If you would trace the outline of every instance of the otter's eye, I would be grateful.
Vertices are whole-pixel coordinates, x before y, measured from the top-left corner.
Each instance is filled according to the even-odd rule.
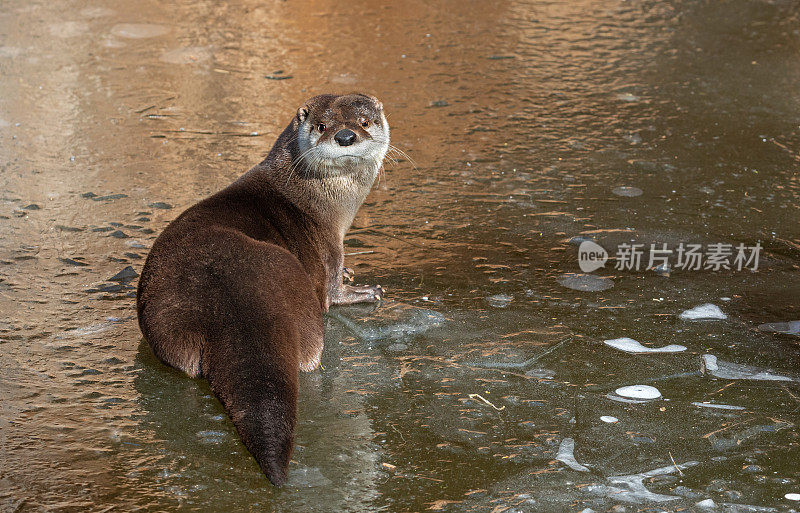
[[[321,123],[316,126],[317,130],[321,133],[325,131],[326,129],[326,128],[325,124]]]
[[[370,120],[366,119],[362,119],[360,123],[361,127],[365,129],[367,129],[370,125]]]

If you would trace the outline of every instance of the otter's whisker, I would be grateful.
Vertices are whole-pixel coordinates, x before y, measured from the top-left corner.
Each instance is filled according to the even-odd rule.
[[[394,152],[398,154],[407,160],[411,163],[415,170],[417,169],[417,166],[414,160],[404,151],[395,146],[396,145],[389,144],[389,150]]]
[[[312,147],[303,152],[296,158],[292,162],[290,166],[288,174],[286,183],[288,184],[291,177],[293,173],[297,168],[304,160],[304,157],[316,149]]]

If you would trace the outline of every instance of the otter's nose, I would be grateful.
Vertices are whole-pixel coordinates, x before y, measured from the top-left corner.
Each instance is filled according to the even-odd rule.
[[[356,134],[352,130],[348,129],[342,129],[335,134],[334,138],[337,143],[341,146],[347,146],[351,145],[355,142],[356,138]]]

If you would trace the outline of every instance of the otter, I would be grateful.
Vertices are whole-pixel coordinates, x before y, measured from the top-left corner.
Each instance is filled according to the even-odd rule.
[[[323,345],[323,312],[333,305],[380,301],[384,292],[380,286],[356,286],[343,283],[343,239],[380,170],[389,147],[389,128],[379,99],[363,94],[314,96],[299,108],[264,160],[226,188],[192,206],[170,223],[155,241],[143,267],[137,290],[137,310],[140,329],[157,359],[193,377],[204,377],[229,415],[241,439],[269,480],[278,487],[285,482],[294,444],[299,370],[310,371],[319,366]]]

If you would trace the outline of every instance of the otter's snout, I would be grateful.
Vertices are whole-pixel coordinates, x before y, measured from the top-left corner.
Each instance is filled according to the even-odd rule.
[[[357,136],[352,130],[348,129],[343,129],[334,134],[334,140],[341,146],[349,146],[353,144],[356,140]]]

